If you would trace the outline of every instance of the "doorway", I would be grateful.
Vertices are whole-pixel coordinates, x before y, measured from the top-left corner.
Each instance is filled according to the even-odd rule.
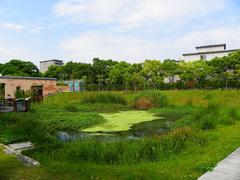
[[[42,102],[43,100],[43,86],[41,85],[37,85],[39,86],[32,86],[32,95],[33,101],[34,103],[38,102]]]
[[[4,83],[0,83],[0,100],[4,100],[5,98],[5,84]]]

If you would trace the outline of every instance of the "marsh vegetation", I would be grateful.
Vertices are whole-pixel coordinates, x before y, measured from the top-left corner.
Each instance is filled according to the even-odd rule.
[[[114,179],[195,179],[203,173],[213,167],[220,160],[240,145],[240,130],[239,113],[240,101],[238,97],[238,91],[203,91],[198,90],[194,91],[163,91],[132,93],[114,92],[108,93],[102,92],[68,93],[46,98],[43,104],[34,105],[32,111],[27,113],[0,114],[0,142],[5,144],[14,142],[31,141],[36,144],[37,148],[24,153],[41,162],[41,167],[37,169],[33,168],[23,168],[19,163],[12,163],[12,169],[16,169],[13,176],[9,175],[4,171],[0,171],[0,176],[8,178],[28,178],[27,174],[31,174],[30,179],[37,177],[41,179],[64,179],[68,178],[75,179],[83,178]],[[71,140],[63,141],[59,140],[58,132],[64,132],[75,134],[87,133],[92,135],[85,138],[75,138]],[[9,168],[10,164],[0,165],[1,168]],[[139,103],[141,106],[147,104],[147,108],[138,108]],[[21,168],[21,172],[16,170]]]

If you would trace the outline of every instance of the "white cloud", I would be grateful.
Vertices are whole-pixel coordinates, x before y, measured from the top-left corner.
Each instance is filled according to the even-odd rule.
[[[77,37],[69,38],[62,42],[60,48],[64,53],[66,57],[76,59],[82,59],[90,63],[92,58],[97,57],[108,59],[109,58],[117,60],[126,60],[130,62],[141,62],[146,59],[160,59],[173,58],[177,59],[180,58],[182,53],[195,52],[195,45],[202,45],[218,43],[227,43],[229,46],[229,48],[240,48],[240,42],[238,41],[240,38],[240,26],[236,27],[220,28],[217,29],[198,31],[191,32],[179,37],[175,38],[167,39],[169,38],[151,40],[143,37],[138,36],[122,35],[117,35],[112,33],[106,32],[90,32],[81,34]]]
[[[146,26],[146,23],[149,24],[170,22],[174,23],[194,18],[199,18],[200,16],[204,16],[222,10],[226,4],[224,0],[206,0],[202,1],[198,0],[61,0],[54,6],[53,10],[54,14],[60,17],[65,17],[75,22],[82,23],[88,23],[103,24],[110,23],[120,26],[129,28],[130,27]],[[208,9],[211,5],[211,10]]]
[[[23,32],[27,32],[31,34],[35,34],[39,33],[45,29],[44,26],[40,25],[27,25],[12,23],[6,22],[8,23],[0,23],[0,29],[5,29],[16,32],[20,33]]]
[[[0,25],[0,29],[6,29],[18,32],[22,32],[24,28],[24,25],[12,23],[3,23],[1,24]]]

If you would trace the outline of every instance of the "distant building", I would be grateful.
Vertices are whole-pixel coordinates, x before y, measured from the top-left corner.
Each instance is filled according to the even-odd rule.
[[[240,49],[235,49],[227,50],[226,48],[226,44],[214,44],[216,45],[212,45],[200,46],[196,47],[196,53],[186,53],[182,55],[183,60],[189,61],[194,60],[210,60],[216,57],[222,57],[227,55],[232,52],[239,51]]]
[[[14,98],[16,90],[19,89],[26,91],[30,91],[34,92],[34,94],[40,98],[50,93],[54,93],[58,90],[57,83],[56,79],[54,78],[31,77],[25,77],[7,76],[0,76],[0,84],[3,88],[3,92],[2,92],[5,98],[9,98],[8,97]]]
[[[62,60],[52,59],[53,60],[49,60],[41,61],[40,64],[40,72],[44,73],[45,72],[47,71],[49,66],[53,65],[58,66],[62,66],[64,64]]]

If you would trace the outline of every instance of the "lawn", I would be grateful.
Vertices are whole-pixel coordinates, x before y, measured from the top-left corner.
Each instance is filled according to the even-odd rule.
[[[168,105],[163,107],[156,107],[143,111],[135,110],[134,105],[134,95],[130,93],[120,93],[119,98],[107,99],[103,96],[96,98],[90,93],[72,93],[60,95],[46,99],[43,104],[34,105],[31,112],[25,113],[1,114],[0,119],[0,142],[7,143],[29,140],[36,144],[37,148],[25,153],[40,162],[41,166],[37,168],[29,168],[24,166],[13,157],[7,156],[0,151],[0,179],[122,179],[195,179],[205,172],[212,169],[218,162],[240,146],[240,131],[239,110],[240,104],[239,91],[231,90],[222,91],[218,90],[191,90],[187,91],[163,91],[168,100]],[[56,137],[57,131],[70,131],[79,132],[84,130],[89,132],[100,131],[120,131],[127,130],[133,125],[137,128],[143,128],[142,123],[156,119],[155,115],[162,117],[170,121],[168,132],[164,134],[155,134],[133,141],[101,142],[94,139],[90,139],[65,143],[59,141]],[[86,101],[86,96],[91,96],[91,102]],[[151,126],[158,126],[157,122]]]

